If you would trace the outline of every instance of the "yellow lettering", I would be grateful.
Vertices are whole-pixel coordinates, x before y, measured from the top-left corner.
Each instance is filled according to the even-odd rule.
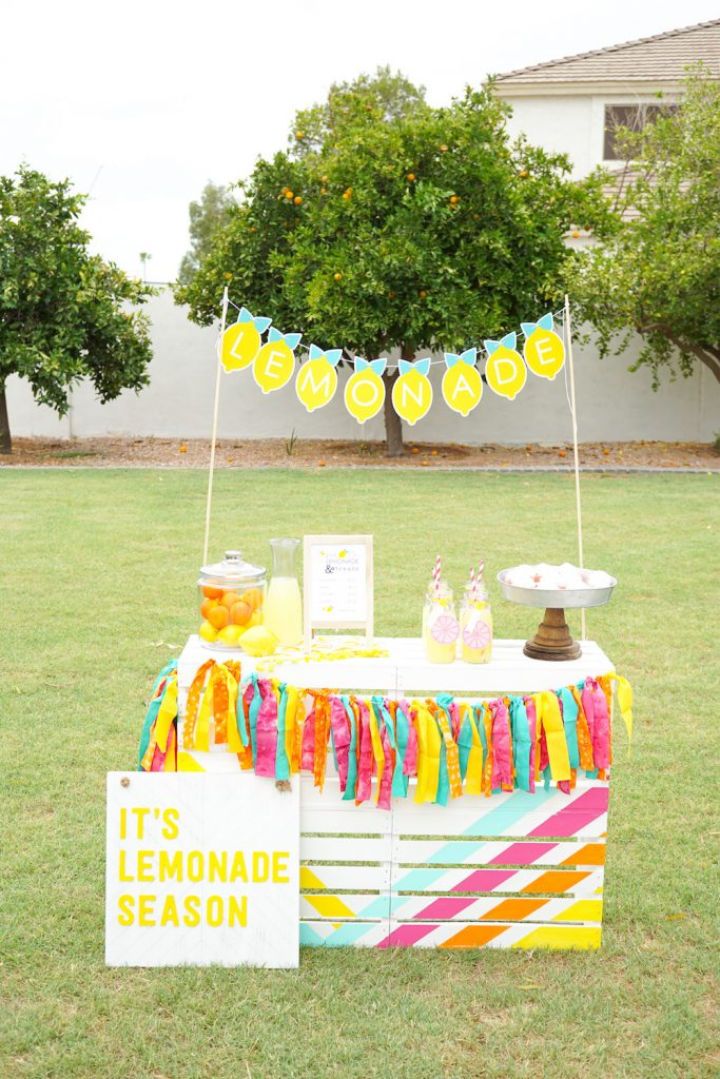
[[[224,907],[222,897],[213,895],[207,898],[206,909],[206,920],[208,925],[212,927],[219,927],[223,922]]]
[[[176,851],[171,854],[167,851],[161,850],[159,852],[158,877],[159,881],[172,880],[176,880],[181,883],[183,879],[183,856],[181,851]]]
[[[276,883],[289,883],[288,868],[289,852],[279,851],[274,851],[272,858],[272,880]]]
[[[120,808],[120,839],[125,839],[127,835],[127,812],[126,808]]]
[[[229,896],[229,902],[228,923],[231,928],[236,924],[245,927],[247,926],[247,897],[245,896],[238,898],[234,896]]]
[[[208,881],[213,882],[216,880],[223,882],[227,881],[227,852],[210,851],[208,861]]]
[[[177,838],[179,833],[179,810],[175,808],[168,808],[163,811],[163,818],[164,826],[162,830],[163,837],[167,840],[173,840]]]
[[[129,926],[133,924],[134,920],[134,897],[128,894],[124,894],[119,897],[118,902],[119,913],[118,914],[118,924],[122,926]]]
[[[239,879],[244,882],[248,882],[247,868],[243,851],[236,851],[234,857],[228,880],[233,883]]]
[[[138,925],[146,927],[153,927],[157,924],[154,919],[154,906],[156,899],[156,895],[146,894],[138,896]]]
[[[186,862],[187,878],[193,882],[198,882],[204,879],[204,860],[202,852],[196,850],[188,853]]]
[[[196,895],[187,895],[184,901],[184,915],[183,920],[185,926],[192,927],[197,927],[200,923],[200,897]]]
[[[154,852],[151,850],[142,850],[137,852],[137,880],[144,883],[151,882],[155,880],[152,863]]]
[[[122,848],[119,852],[119,880],[122,882],[132,882],[136,879],[127,872],[126,861],[127,852]]]
[[[270,861],[268,853],[263,851],[253,852],[252,861],[253,868],[252,875],[253,882],[261,883],[267,881],[269,875]]]
[[[176,899],[171,893],[166,897],[163,908],[160,920],[160,925],[162,926],[172,923],[175,927],[180,925]]]

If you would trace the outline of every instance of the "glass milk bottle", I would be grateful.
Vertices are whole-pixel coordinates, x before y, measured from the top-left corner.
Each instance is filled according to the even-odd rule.
[[[432,663],[451,663],[456,657],[456,648],[459,629],[456,617],[452,590],[439,576],[434,576],[428,588],[423,613],[423,637],[426,659]]]
[[[264,610],[264,623],[276,636],[280,645],[290,646],[299,645],[303,637],[303,618],[301,594],[294,560],[301,540],[288,538],[270,539],[272,554],[272,574]]]
[[[483,576],[484,564],[480,563],[476,577],[472,569],[465,591],[461,607],[460,622],[460,656],[467,663],[488,663],[492,656],[492,642],[493,630],[492,615],[488,593]]]

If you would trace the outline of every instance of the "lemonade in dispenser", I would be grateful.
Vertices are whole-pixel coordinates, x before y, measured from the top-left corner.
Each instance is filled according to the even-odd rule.
[[[288,538],[270,539],[272,554],[272,574],[265,609],[265,624],[275,635],[280,645],[289,646],[299,645],[303,637],[303,614],[301,594],[296,572],[295,559],[300,540]]]
[[[441,560],[438,554],[434,567],[431,581],[428,587],[423,612],[423,620],[422,633],[427,661],[433,663],[449,663],[455,660],[459,628],[455,613],[452,588],[441,578]]]
[[[488,594],[483,575],[485,563],[481,562],[478,567],[477,574],[471,569],[461,607],[460,622],[460,656],[466,663],[486,663],[490,661],[492,653],[492,638],[493,632],[492,615]]]
[[[267,574],[265,569],[245,562],[240,551],[228,550],[222,562],[202,567],[198,583],[200,598],[200,613],[202,620],[198,633],[205,646],[225,650],[239,650],[241,646],[240,639],[247,630],[263,623],[267,586]]]

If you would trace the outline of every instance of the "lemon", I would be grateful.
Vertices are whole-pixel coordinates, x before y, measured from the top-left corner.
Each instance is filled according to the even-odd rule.
[[[201,638],[208,642],[214,642],[217,638],[217,632],[213,626],[208,621],[204,621],[199,629],[198,633]]]
[[[237,646],[240,638],[245,630],[245,627],[238,625],[232,624],[226,626],[218,631],[216,639],[218,643],[233,646]]]
[[[240,638],[240,647],[249,655],[253,657],[259,657],[273,654],[276,650],[278,643],[277,637],[267,627],[260,625],[247,629]]]

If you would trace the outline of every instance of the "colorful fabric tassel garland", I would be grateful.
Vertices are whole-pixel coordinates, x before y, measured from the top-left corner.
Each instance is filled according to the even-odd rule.
[[[342,694],[329,690],[303,690],[255,673],[241,682],[240,664],[231,660],[221,665],[210,659],[199,668],[189,689],[183,725],[183,749],[208,752],[211,742],[237,755],[241,768],[282,781],[301,771],[313,774],[315,787],[324,788],[329,750],[332,754],[342,798],[359,804],[373,799],[379,808],[390,809],[392,797],[413,797],[416,802],[444,804],[465,794],[486,795],[518,789],[533,793],[540,782],[570,794],[580,770],[592,778],[606,778],[612,759],[613,688],[617,686],[617,701],[630,740],[632,735],[632,690],[627,680],[614,672],[555,690],[476,701],[441,694],[434,698],[396,699]],[[174,662],[159,674],[143,727],[139,753],[140,768],[145,771],[176,770],[177,677]]]

